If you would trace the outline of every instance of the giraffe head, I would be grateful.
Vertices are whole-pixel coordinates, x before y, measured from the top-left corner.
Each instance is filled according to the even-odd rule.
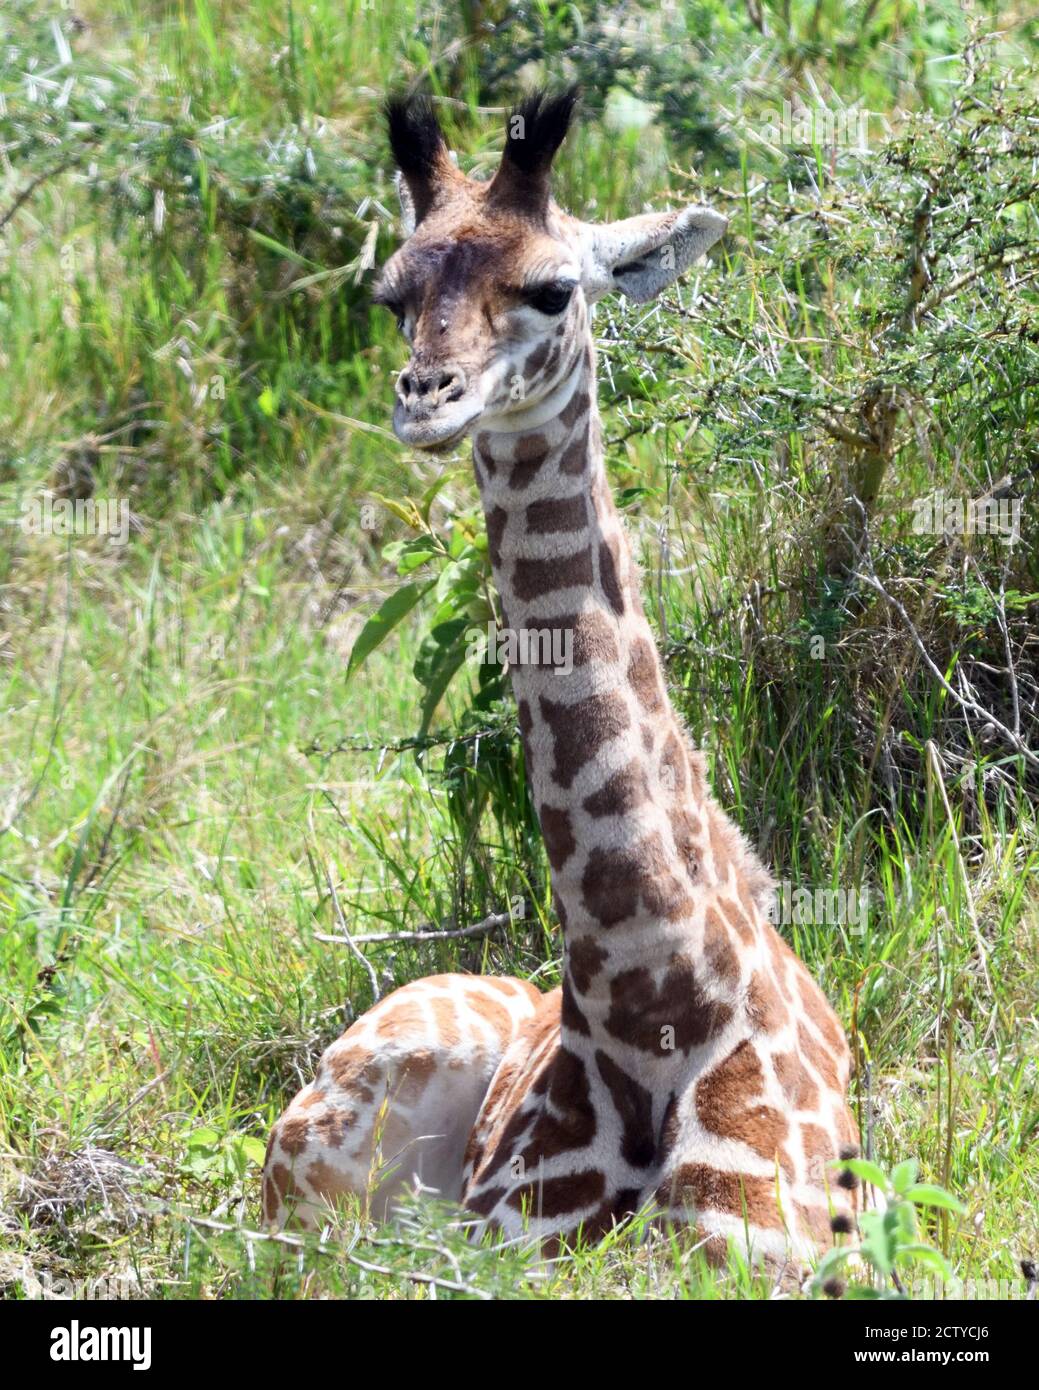
[[[383,267],[373,299],[393,311],[411,348],[411,358],[397,380],[393,426],[400,440],[427,450],[452,447],[477,426],[519,429],[549,414],[584,357],[588,331],[587,306],[613,290],[641,303],[654,298],[723,234],[727,220],[705,206],[641,215],[608,224],[583,223],[558,209],[549,192],[551,163],[568,130],[578,94],[573,87],[553,97],[537,92],[508,116],[505,149],[494,177],[485,183],[468,178],[455,165],[429,102],[391,100],[387,107],[391,145],[400,171],[399,186],[406,242]]]

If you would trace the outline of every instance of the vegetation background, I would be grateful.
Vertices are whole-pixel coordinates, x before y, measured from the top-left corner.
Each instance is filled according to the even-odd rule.
[[[93,1282],[152,1297],[583,1297],[768,1296],[746,1269],[710,1276],[689,1241],[630,1228],[545,1267],[525,1247],[469,1243],[456,1214],[417,1204],[382,1231],[354,1212],[322,1241],[270,1241],[259,1229],[257,1178],[269,1125],[341,1026],[396,983],[445,969],[520,973],[547,987],[558,981],[560,942],[502,673],[465,663],[465,638],[495,607],[468,450],[445,463],[407,454],[386,428],[402,343],[366,299],[372,269],[396,243],[395,204],[379,106],[389,88],[426,87],[467,170],[489,171],[501,142],[502,110],[533,81],[582,80],[583,121],[558,162],[559,201],[590,218],[703,197],[732,219],[718,253],[654,307],[604,304],[596,320],[609,473],[630,521],[674,696],[708,755],[715,791],[785,883],[868,892],[867,930],[805,920],[782,927],[840,1012],[856,1050],[855,1101],[873,1159],[953,1192],[870,1252],[874,1294],[916,1289],[1027,1292],[1020,1265],[1039,1253],[1039,886],[1036,836],[1039,568],[1035,543],[1039,361],[1039,14],[1033,4],[818,0],[524,3],[472,0],[76,0],[75,5],[6,0],[0,26],[0,1285],[11,1298]],[[28,505],[42,498],[129,500],[130,542],[27,531]],[[921,498],[1017,502],[1021,538],[913,528]],[[481,923],[480,935],[416,943],[400,935]],[[354,953],[327,937],[389,936]]]

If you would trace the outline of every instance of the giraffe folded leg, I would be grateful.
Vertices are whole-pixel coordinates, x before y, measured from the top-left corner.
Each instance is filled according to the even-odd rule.
[[[303,1088],[276,1123],[269,1141],[263,1180],[264,1218],[278,1228],[290,1223],[312,1229],[320,1226],[337,1199],[355,1196],[377,1221],[386,1219],[395,1196],[417,1185],[450,1201],[461,1198],[464,1149],[491,1080],[504,1051],[541,996],[534,987],[515,979],[443,974],[415,981],[394,992],[362,1016],[323,1054],[313,1082]]]

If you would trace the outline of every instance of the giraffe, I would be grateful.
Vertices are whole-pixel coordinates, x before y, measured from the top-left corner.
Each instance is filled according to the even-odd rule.
[[[394,312],[412,353],[397,382],[393,430],[409,446],[437,452],[470,435],[504,628],[570,634],[573,659],[553,666],[544,646],[510,669],[530,784],[548,857],[564,950],[563,985],[545,995],[518,980],[455,975],[410,982],[371,1010],[334,1043],[272,1132],[264,1178],[265,1217],[315,1224],[338,1194],[375,1192],[381,1209],[406,1185],[432,1188],[509,1234],[525,1230],[549,1243],[580,1229],[593,1237],[647,1204],[662,1219],[692,1224],[710,1259],[726,1259],[733,1241],[756,1262],[807,1262],[856,1221],[857,1179],[834,1162],[857,1155],[858,1133],[846,1099],[850,1062],[843,1030],[818,986],[769,921],[772,879],[710,794],[702,755],[694,750],[669,700],[628,543],[606,480],[589,310],[607,292],[647,303],[722,236],[726,219],[700,205],[593,226],[564,213],[550,197],[550,166],[571,122],[577,91],[532,95],[510,114],[501,164],[489,182],[475,182],[456,168],[428,102],[391,101],[387,108],[407,239],[381,271],[373,297]]]

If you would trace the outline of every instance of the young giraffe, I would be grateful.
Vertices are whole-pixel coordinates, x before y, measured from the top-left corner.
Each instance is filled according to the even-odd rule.
[[[323,1057],[315,1081],[294,1100],[272,1133],[265,1176],[265,1213],[275,1223],[294,1213],[312,1225],[337,1193],[377,1190],[380,1203],[417,1179],[510,1232],[595,1234],[650,1201],[672,1219],[694,1221],[711,1257],[723,1257],[732,1239],[768,1263],[808,1259],[855,1219],[856,1180],[830,1163],[857,1152],[857,1130],[845,1100],[850,1058],[840,1025],[812,977],[767,921],[771,879],[708,792],[702,757],[692,750],[666,694],[630,551],[605,478],[588,305],[613,290],[639,303],[652,299],[722,235],[726,220],[704,207],[638,216],[606,226],[583,224],[558,209],[549,193],[549,167],[570,123],[575,91],[530,98],[511,116],[501,165],[490,183],[473,182],[455,167],[428,104],[390,103],[388,111],[409,239],[384,267],[374,297],[395,312],[413,353],[398,381],[393,429],[409,446],[440,450],[474,433],[474,458],[505,627],[572,633],[572,669],[520,664],[511,670],[529,776],[550,863],[566,958],[563,987],[543,996],[519,981],[445,975],[408,984],[367,1013]]]

